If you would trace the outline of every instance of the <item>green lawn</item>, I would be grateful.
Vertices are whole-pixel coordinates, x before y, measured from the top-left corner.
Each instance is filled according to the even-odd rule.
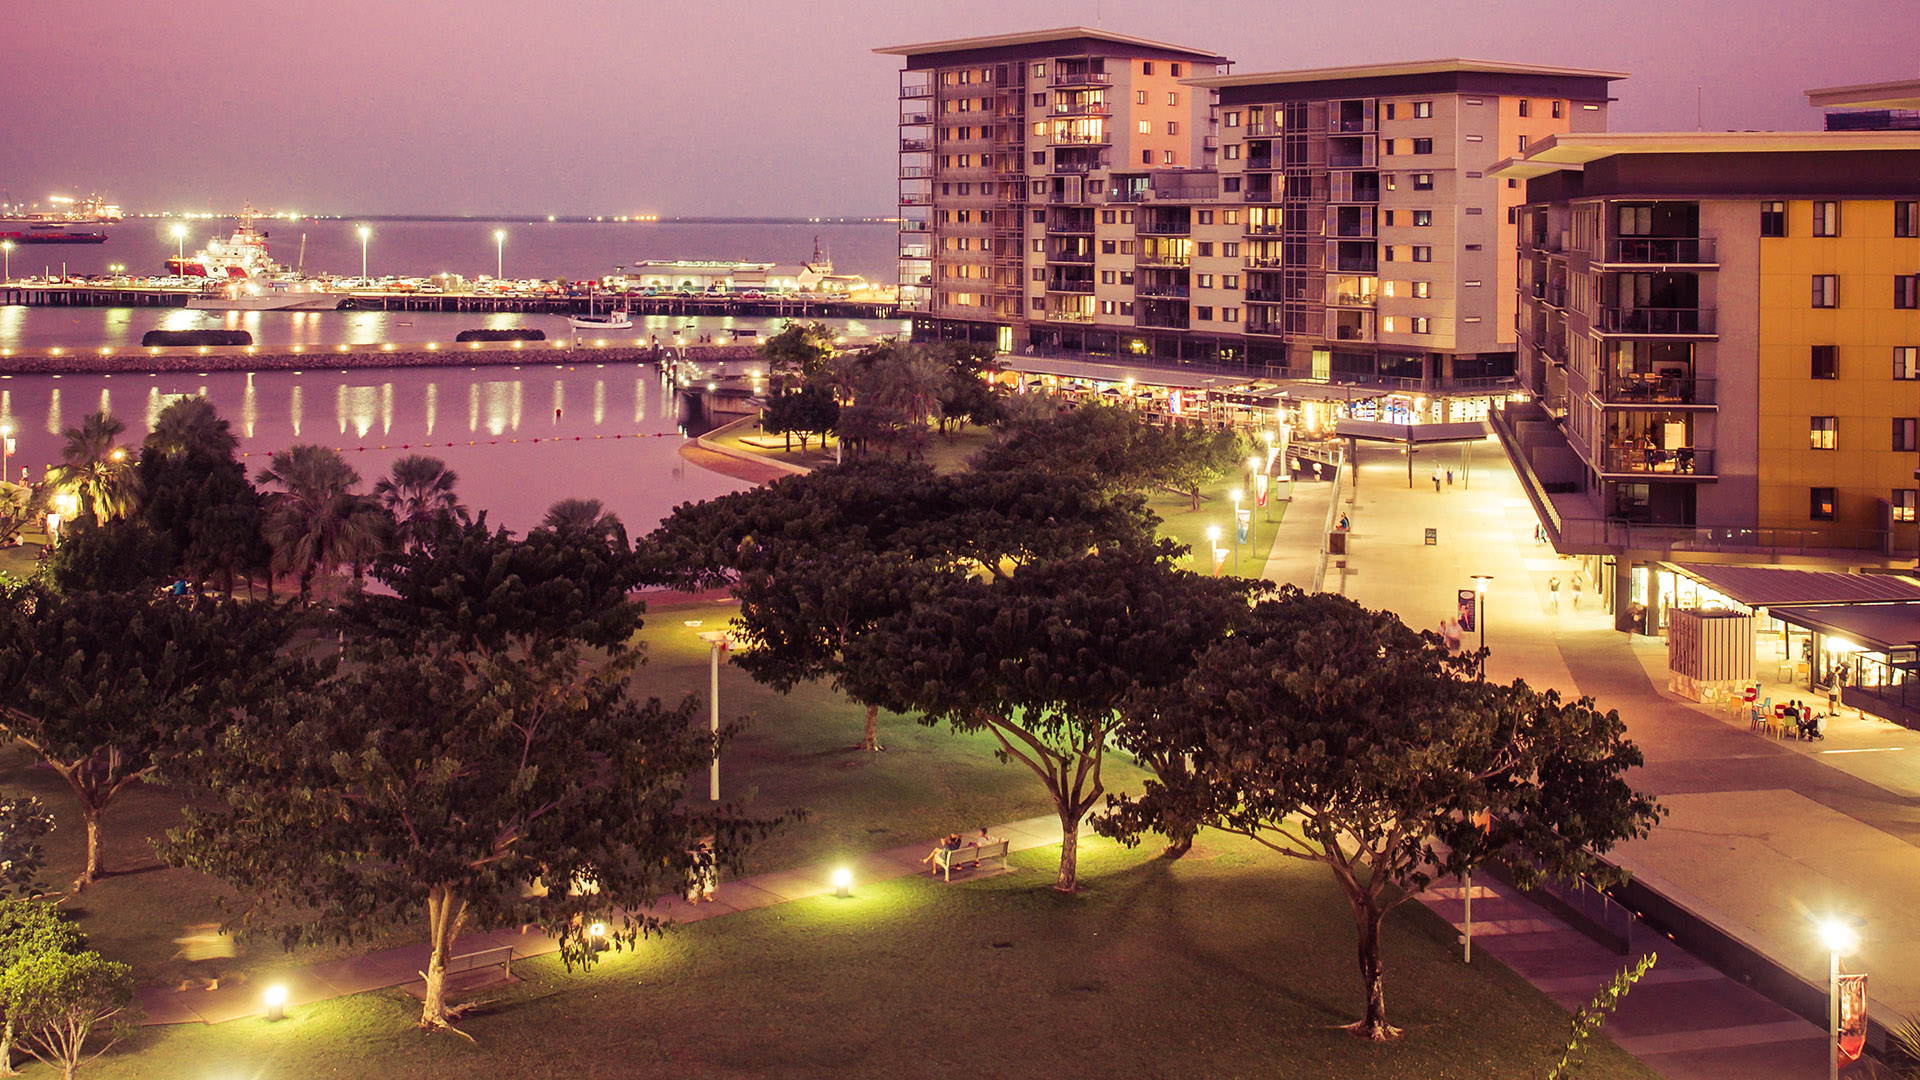
[[[490,992],[488,1005],[461,1022],[478,1043],[413,1030],[418,1004],[394,991],[297,1008],[288,1020],[145,1029],[87,1070],[96,1077],[408,1077],[541,1076],[812,1077],[831,1076],[1402,1077],[1435,1080],[1541,1076],[1565,1030],[1566,1014],[1497,963],[1461,967],[1451,954],[1450,929],[1418,907],[1390,917],[1385,935],[1389,1016],[1408,1031],[1398,1042],[1373,1046],[1338,1030],[1360,1007],[1350,919],[1322,868],[1277,860],[1243,842],[1210,833],[1177,865],[1100,840],[1082,849],[1086,893],[1064,898],[1048,889],[1054,852],[1043,848],[1014,856],[1015,873],[950,887],[921,877],[859,886],[850,901],[826,897],[689,924],[584,974],[568,974],[550,959],[517,966],[526,981]],[[1595,1080],[1654,1076],[1602,1039],[1582,1076]]]

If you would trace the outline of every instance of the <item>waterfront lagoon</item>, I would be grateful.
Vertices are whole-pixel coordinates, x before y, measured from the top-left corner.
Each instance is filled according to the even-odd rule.
[[[678,452],[686,437],[674,390],[652,365],[576,362],[486,367],[315,369],[293,371],[0,376],[0,422],[10,423],[16,440],[8,478],[18,480],[23,465],[36,482],[59,457],[62,431],[101,409],[128,425],[121,441],[137,446],[160,409],[180,395],[204,394],[231,424],[251,475],[265,467],[272,452],[300,442],[337,448],[362,477],[367,491],[398,456],[418,452],[442,458],[460,475],[459,496],[472,513],[487,510],[489,522],[523,533],[538,522],[549,504],[564,497],[598,498],[637,535],[648,531],[676,505],[743,489],[749,484],[686,463]]]

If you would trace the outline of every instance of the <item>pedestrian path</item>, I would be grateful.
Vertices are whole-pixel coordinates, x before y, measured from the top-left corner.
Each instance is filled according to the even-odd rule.
[[[311,964],[223,985],[214,990],[151,988],[142,991],[143,1024],[222,1023],[264,1014],[264,988],[275,985],[286,987],[288,1005],[298,1006],[356,993],[421,983],[430,950],[422,944],[381,950],[359,956]],[[832,893],[835,870],[851,869],[855,883],[891,880],[925,873],[929,842],[874,852],[848,859],[721,882],[711,903],[690,903],[678,895],[664,898],[651,913],[674,924],[696,922],[728,914]],[[454,957],[511,947],[514,961],[557,952],[558,941],[537,930],[527,932],[505,929],[459,936],[450,953]],[[993,827],[992,835],[1008,839],[1010,852],[1059,845],[1063,834],[1057,817],[1048,815]],[[988,866],[968,873],[968,880],[1008,871]],[[1093,836],[1090,827],[1083,825],[1080,842],[1084,846]]]

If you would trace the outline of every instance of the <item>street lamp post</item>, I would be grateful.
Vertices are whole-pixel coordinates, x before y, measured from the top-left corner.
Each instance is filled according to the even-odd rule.
[[[1232,522],[1233,534],[1233,562],[1235,575],[1239,576],[1238,550],[1240,546],[1239,533],[1239,522],[1240,504],[1243,496],[1242,492],[1236,489],[1228,494],[1233,506],[1233,518]]]
[[[361,278],[363,284],[368,283],[368,262],[367,257],[368,245],[371,229],[365,225],[358,227],[358,235],[362,242],[363,254],[363,266]]]
[[[13,446],[13,429],[10,422],[0,422],[0,481],[6,480],[10,474],[10,456]]]
[[[720,710],[719,699],[719,666],[721,653],[730,648],[732,643],[730,634],[725,631],[706,631],[699,634],[700,638],[709,643],[711,656],[710,679],[710,730],[716,741],[714,752],[710,767],[710,801],[718,802],[720,798],[720,767],[717,740]]]
[[[184,239],[187,230],[184,224],[175,223],[171,228],[171,233],[176,240],[177,248],[177,255],[175,271],[176,276],[184,276],[185,272],[184,251]]]
[[[503,279],[503,249],[505,234],[505,230],[496,230],[494,236],[496,243],[496,281]]]
[[[1484,666],[1486,654],[1486,631],[1485,598],[1493,577],[1489,575],[1472,575],[1475,586],[1477,610],[1476,617],[1479,633],[1479,652],[1477,677],[1484,682]]]
[[[1839,1072],[1840,1030],[1840,963],[1842,956],[1852,953],[1858,947],[1858,936],[1850,926],[1836,920],[1830,920],[1821,926],[1822,939],[1829,952],[1830,959],[1828,995],[1829,1001],[1827,1060],[1829,1068],[1829,1080],[1838,1080]]]
[[[14,245],[10,239],[6,241],[0,241],[0,255],[4,255],[4,280],[10,284],[10,253]]]

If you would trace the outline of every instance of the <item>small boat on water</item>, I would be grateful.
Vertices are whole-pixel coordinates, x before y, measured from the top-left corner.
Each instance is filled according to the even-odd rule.
[[[589,313],[585,315],[569,315],[569,326],[575,330],[620,330],[631,329],[634,325],[629,312],[624,309],[611,310],[604,315],[597,314],[594,293],[590,287],[589,294]]]

